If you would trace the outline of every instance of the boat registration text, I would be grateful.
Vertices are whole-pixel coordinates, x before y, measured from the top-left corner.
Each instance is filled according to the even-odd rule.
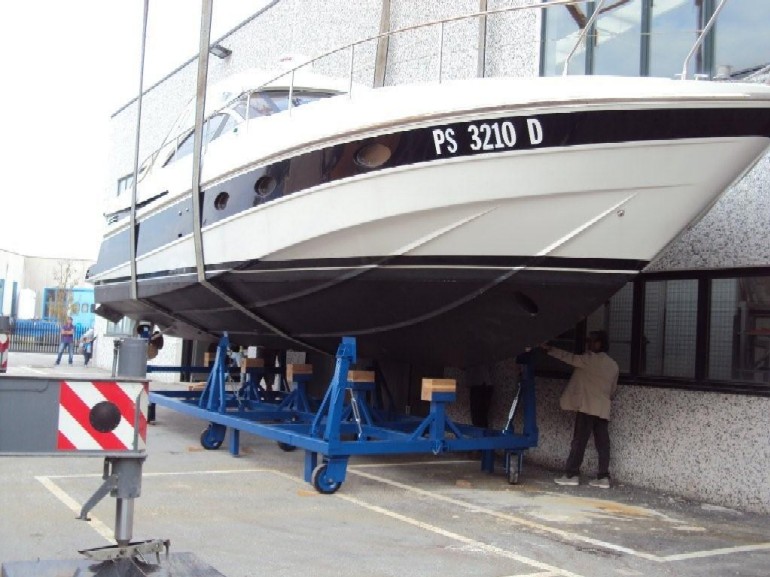
[[[516,122],[510,120],[474,122],[446,127],[440,127],[432,130],[433,140],[436,156],[462,155],[471,153],[488,152],[504,149],[527,148],[541,144],[543,140],[543,127],[537,118],[523,118]]]

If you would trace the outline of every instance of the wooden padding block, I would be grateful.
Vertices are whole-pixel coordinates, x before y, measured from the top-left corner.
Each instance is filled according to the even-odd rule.
[[[192,383],[188,385],[188,391],[202,391],[206,388],[207,384],[206,382],[200,382],[196,383]]]
[[[246,373],[248,369],[257,368],[264,368],[264,360],[256,358],[241,358],[241,364],[240,368],[242,373]]]
[[[313,368],[311,364],[288,364],[286,368],[286,373],[287,381],[292,382],[295,375],[312,375],[313,371]]]
[[[348,370],[348,374],[347,379],[350,382],[362,382],[371,383],[375,382],[375,376],[373,371]]]
[[[427,401],[431,401],[433,392],[441,392],[456,393],[456,379],[422,379],[421,400]]]

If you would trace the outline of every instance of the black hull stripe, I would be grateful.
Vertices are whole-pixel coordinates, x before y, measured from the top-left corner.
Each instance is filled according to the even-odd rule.
[[[611,110],[568,112],[482,119],[472,122],[459,122],[406,130],[386,135],[360,139],[316,150],[265,166],[255,168],[202,191],[201,212],[202,226],[207,226],[252,208],[304,190],[361,175],[427,162],[516,151],[628,142],[663,141],[683,139],[737,137],[770,137],[770,108],[690,108],[684,109]],[[137,255],[142,255],[193,233],[192,204],[190,196],[142,221],[137,226]],[[126,262],[129,257],[129,230],[103,241],[97,262],[89,274],[98,274]],[[368,170],[355,161],[362,147],[373,143],[383,144],[392,152],[390,158],[379,167]],[[263,177],[271,178],[276,185],[268,195],[255,193],[255,183]],[[215,209],[215,198],[225,192],[230,197],[224,208]],[[488,130],[479,130],[485,124]]]
[[[321,259],[312,259],[274,262],[254,261],[246,265],[242,263],[224,263],[206,266],[206,272],[215,273],[232,271],[236,273],[293,271],[300,270],[310,271],[328,269],[353,269],[370,267],[391,268],[478,269],[483,268],[512,270],[518,268],[535,268],[541,270],[570,270],[592,272],[641,271],[649,261],[629,259],[615,259],[548,257],[514,256],[507,257],[493,256],[472,257],[442,256],[424,256],[416,257],[399,256],[395,257],[381,257]],[[145,280],[188,275],[195,275],[197,271],[193,266],[137,275],[138,280]],[[97,286],[128,282],[131,278],[126,276],[98,282]]]
[[[594,310],[630,279],[634,274],[593,274],[583,271],[550,271],[524,270],[511,275],[485,271],[466,277],[455,275],[450,283],[440,271],[422,270],[414,277],[405,277],[399,269],[381,270],[378,277],[359,276],[315,290],[320,286],[316,278],[291,277],[288,282],[255,283],[253,278],[224,275],[212,282],[230,295],[252,295],[260,300],[247,303],[248,308],[295,340],[275,334],[195,282],[170,285],[163,279],[140,285],[141,300],[132,300],[126,285],[96,286],[97,299],[104,299],[110,311],[148,320],[167,328],[169,335],[200,340],[200,326],[213,335],[227,330],[233,343],[243,345],[259,344],[267,347],[296,349],[296,339],[333,354],[342,335],[356,335],[359,356],[363,358],[409,360],[455,366],[462,366],[507,358],[524,348],[554,337]],[[176,322],[159,310],[172,312]],[[291,299],[279,299],[288,292]]]

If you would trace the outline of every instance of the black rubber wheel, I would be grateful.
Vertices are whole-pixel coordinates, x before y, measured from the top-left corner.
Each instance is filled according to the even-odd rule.
[[[215,450],[220,448],[224,439],[224,427],[220,428],[216,426],[213,423],[208,425],[208,427],[203,430],[200,437],[200,441],[203,448],[209,450]]]
[[[280,449],[286,452],[291,452],[297,449],[297,447],[293,445],[286,443],[281,442],[277,442],[278,445]]]
[[[336,492],[342,484],[339,482],[333,481],[327,477],[328,468],[326,463],[319,465],[312,471],[311,482],[317,491],[322,494],[332,494]]]

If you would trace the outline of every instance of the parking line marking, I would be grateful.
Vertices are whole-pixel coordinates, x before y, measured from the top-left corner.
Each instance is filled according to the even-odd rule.
[[[738,552],[748,552],[770,550],[770,543],[761,543],[761,544],[737,546],[703,551],[680,554],[669,555],[661,558],[665,561],[676,561],[699,558],[730,554]]]
[[[579,577],[577,574],[543,563],[496,546],[485,543],[441,528],[395,512],[376,505],[370,504],[348,495],[335,493],[334,496],[371,511],[436,534],[474,547],[489,553],[516,561],[546,571],[546,574],[568,577]]]
[[[527,519],[499,512],[425,490],[354,469],[350,473],[393,486],[433,499],[443,501],[462,508],[483,513],[536,530],[557,535],[569,541],[580,541],[609,550],[633,555],[650,560],[661,561],[661,557],[642,552],[626,547],[580,535],[531,521]]]
[[[362,464],[348,467],[348,472],[383,484],[393,486],[422,496],[441,501],[469,510],[482,513],[536,530],[557,535],[569,541],[579,541],[656,562],[663,563],[725,555],[743,552],[770,551],[770,543],[761,543],[663,556],[651,554],[555,528],[509,514],[502,513],[365,472],[360,470],[364,468],[426,463],[417,461],[410,463]],[[143,477],[148,477],[239,474],[244,473],[268,473],[276,475],[299,484],[305,484],[304,480],[296,476],[272,468],[248,468],[242,469],[155,472],[143,473]],[[82,507],[51,480],[54,479],[102,477],[96,474],[67,474],[34,477],[40,482],[65,505],[78,515]],[[516,554],[435,527],[436,531],[447,536],[456,535],[458,540],[509,557]],[[403,517],[396,513],[342,494],[333,495],[372,510],[394,517]],[[552,575],[564,576],[575,575],[564,570],[543,565],[545,572],[518,575],[509,577],[548,577]],[[110,542],[114,542],[113,531],[97,518],[92,517],[90,524],[102,536]],[[421,521],[403,516],[404,522],[419,526],[423,525]],[[442,461],[441,464],[459,464],[471,462],[466,460]],[[539,567],[539,562],[530,559],[532,565]],[[433,526],[424,523],[427,529]]]
[[[67,507],[79,516],[82,508],[78,503],[48,477],[44,476],[38,476],[34,477],[58,499]],[[113,530],[106,526],[102,521],[92,515],[88,524],[101,536],[111,543],[115,543]]]
[[[509,577],[581,577],[580,575],[552,566],[498,547],[481,542],[375,505],[370,504],[353,497],[337,493],[333,496],[369,510],[378,514],[387,516],[403,522],[499,556],[511,559],[541,570],[536,573],[531,573],[516,575]],[[305,484],[300,478],[275,469],[263,468],[247,469],[215,470],[143,473],[143,477],[152,477],[204,475],[215,475],[249,473],[261,472],[274,474],[298,484]],[[36,478],[63,503],[70,509],[79,515],[82,507],[62,489],[55,484],[51,479],[56,478],[91,478],[97,476],[93,474],[71,474],[54,476],[41,476]],[[98,533],[110,542],[114,542],[111,529],[95,517],[91,517],[91,524]]]

